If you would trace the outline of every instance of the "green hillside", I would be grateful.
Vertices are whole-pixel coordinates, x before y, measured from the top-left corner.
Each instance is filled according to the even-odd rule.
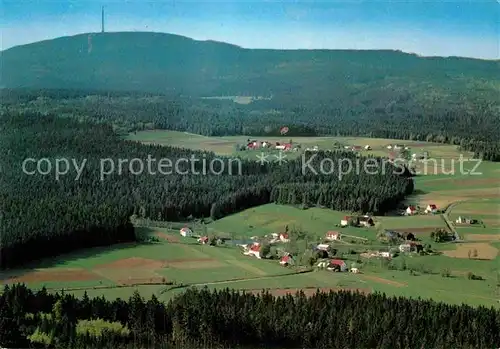
[[[59,38],[11,48],[1,53],[2,72],[1,85],[8,88],[28,87],[37,88],[67,88],[177,92],[188,95],[217,96],[252,96],[291,95],[306,98],[343,98],[348,103],[367,104],[388,94],[396,102],[411,100],[418,102],[432,101],[437,98],[456,100],[460,92],[467,89],[469,96],[477,91],[484,98],[493,97],[500,91],[500,78],[495,78],[500,62],[458,58],[423,58],[416,55],[387,50],[371,51],[339,50],[265,50],[245,49],[229,44],[210,41],[198,41],[177,35],[142,32],[114,33],[85,34]]]

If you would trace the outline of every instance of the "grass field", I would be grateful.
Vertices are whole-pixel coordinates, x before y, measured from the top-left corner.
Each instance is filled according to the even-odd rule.
[[[185,286],[240,289],[255,292],[265,288],[273,289],[275,295],[299,289],[355,289],[365,292],[384,292],[390,295],[429,298],[451,303],[466,303],[474,305],[500,306],[500,257],[498,253],[500,246],[500,164],[482,162],[475,170],[479,175],[466,174],[455,161],[461,156],[454,146],[438,144],[381,139],[317,137],[305,138],[296,137],[292,140],[305,148],[317,145],[322,149],[332,149],[335,141],[345,145],[371,145],[373,155],[387,155],[386,145],[395,143],[406,144],[415,152],[428,151],[437,164],[425,173],[415,177],[415,194],[407,199],[408,203],[420,205],[435,204],[441,209],[446,209],[445,214],[431,215],[374,217],[377,226],[369,228],[338,228],[341,217],[349,213],[317,208],[303,209],[272,204],[255,207],[210,223],[206,227],[209,233],[228,236],[239,239],[281,232],[286,226],[307,232],[312,240],[318,240],[331,230],[341,230],[345,237],[340,245],[349,249],[377,249],[383,247],[376,234],[383,229],[414,232],[424,242],[443,254],[431,256],[408,255],[393,259],[394,268],[390,269],[381,262],[367,263],[362,266],[362,274],[336,273],[317,271],[308,273],[287,275],[296,271],[279,266],[277,261],[258,260],[244,255],[235,247],[214,247],[198,245],[194,239],[181,238],[178,233],[179,224],[173,224],[172,229],[140,228],[142,234],[156,235],[161,241],[157,243],[126,244],[107,248],[97,248],[41,262],[26,269],[2,274],[3,282],[22,281],[33,287],[45,286],[53,290],[65,289],[77,295],[87,291],[90,296],[129,297],[135,289],[148,298],[152,293],[164,301],[183,291]],[[235,144],[244,144],[248,137],[207,137],[174,131],[145,131],[129,136],[129,139],[149,143],[212,151],[222,155],[252,158],[258,151],[235,152]],[[459,243],[435,243],[430,238],[430,232],[438,228],[457,232],[464,241]],[[476,225],[458,225],[454,223],[458,216],[470,217],[481,221]],[[475,162],[463,162],[462,167],[469,171],[475,166]],[[467,272],[480,276],[484,280],[469,280]],[[269,141],[289,141],[284,137],[265,139]],[[353,255],[345,257],[354,262],[360,257]],[[453,163],[456,171],[447,175]],[[465,159],[471,154],[463,154]]]

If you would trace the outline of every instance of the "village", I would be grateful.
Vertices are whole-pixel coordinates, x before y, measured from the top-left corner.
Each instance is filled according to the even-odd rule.
[[[359,145],[344,145],[338,142],[333,142],[332,147],[328,147],[323,149],[316,145],[305,148],[303,148],[301,144],[296,143],[290,138],[288,142],[273,142],[266,140],[248,139],[247,140],[245,145],[237,145],[237,151],[245,151],[266,150],[270,151],[275,150],[285,152],[297,152],[301,151],[312,152],[317,152],[321,150],[328,152],[335,150],[341,150],[361,154],[364,150],[365,152],[375,150],[371,145],[367,144],[363,146]],[[397,159],[402,159],[413,162],[420,161],[424,161],[429,160],[430,156],[428,151],[416,152],[411,152],[410,147],[403,144],[390,144],[378,150],[383,150],[387,153],[385,157],[391,162]]]
[[[291,267],[304,266],[336,272],[344,272],[361,273],[363,260],[374,259],[384,259],[389,261],[401,254],[430,255],[435,254],[428,244],[423,243],[417,236],[419,234],[409,231],[377,230],[374,218],[368,215],[347,215],[342,217],[336,226],[340,229],[325,232],[321,238],[307,239],[297,231],[291,230],[287,226],[280,232],[275,232],[262,236],[252,236],[245,240],[237,240],[233,241],[229,238],[204,235],[198,235],[186,226],[179,231],[182,237],[195,238],[199,244],[214,246],[231,245],[240,249],[243,256],[258,259],[275,260],[284,267]],[[373,231],[373,237],[378,242],[377,246],[369,246],[368,239],[344,233],[342,229],[347,227],[367,228]],[[442,229],[438,229],[429,235],[432,242],[458,241],[456,236]],[[439,210],[435,204],[430,204],[423,210],[418,209],[414,206],[408,206],[405,215],[426,214],[437,214]],[[473,224],[474,220],[458,217],[463,223]],[[300,242],[303,248],[296,248]]]

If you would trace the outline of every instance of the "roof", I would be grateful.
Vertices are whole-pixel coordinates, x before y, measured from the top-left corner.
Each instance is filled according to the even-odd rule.
[[[281,260],[283,262],[288,262],[291,258],[291,256],[290,255],[286,255],[282,257]]]
[[[414,210],[416,210],[416,207],[412,205],[408,206],[409,209],[413,211]]]
[[[186,232],[191,230],[187,227],[184,227],[179,230],[182,232]]]
[[[343,220],[348,220],[352,218],[351,216],[345,216],[344,215]]]
[[[332,260],[331,259],[330,264],[335,265],[337,265],[341,266],[345,264],[346,263],[342,260],[338,260],[334,259],[336,260]]]
[[[326,236],[335,236],[340,234],[340,232],[334,231],[328,231],[326,234]]]
[[[279,234],[279,235],[284,238],[289,238],[289,234],[287,233],[283,233],[285,232]]]
[[[361,216],[359,217],[358,217],[360,221],[368,221],[372,219],[371,217],[367,216]]]
[[[433,208],[431,209],[435,209],[438,207],[434,204],[429,204],[429,207]]]
[[[258,252],[260,249],[260,244],[255,244],[251,246],[250,249],[251,251]]]

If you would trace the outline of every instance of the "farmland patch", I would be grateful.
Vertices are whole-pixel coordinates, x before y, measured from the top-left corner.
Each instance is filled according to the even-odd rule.
[[[218,268],[226,266],[226,264],[216,260],[208,260],[200,262],[201,261],[196,261],[188,260],[190,261],[172,262],[168,262],[165,266],[165,267],[178,269],[187,269],[185,270],[194,269],[209,269]]]
[[[104,269],[109,269],[113,270],[118,269],[126,269],[141,268],[152,270],[158,269],[162,268],[165,263],[163,261],[147,259],[138,257],[131,257],[129,258],[121,259],[111,263],[106,264],[102,264],[96,267],[95,270]]]
[[[156,232],[155,235],[157,237],[168,242],[173,243],[179,243],[180,241],[180,239],[176,236],[175,236],[161,232]]]
[[[466,234],[465,237],[466,240],[473,241],[500,241],[500,234]]]
[[[443,254],[449,257],[456,258],[469,258],[470,251],[477,250],[477,259],[488,259],[490,260],[495,259],[498,253],[498,249],[486,243],[466,243],[462,244],[458,244],[456,250],[451,250],[443,251]]]
[[[11,278],[6,281],[9,283],[33,283],[56,282],[81,281],[99,280],[101,278],[95,274],[84,269],[39,269],[27,273],[23,275]]]
[[[364,274],[365,275],[360,275],[360,278],[367,280],[376,282],[397,287],[405,287],[408,285],[407,284],[399,282],[378,277],[372,275],[368,275]]]

